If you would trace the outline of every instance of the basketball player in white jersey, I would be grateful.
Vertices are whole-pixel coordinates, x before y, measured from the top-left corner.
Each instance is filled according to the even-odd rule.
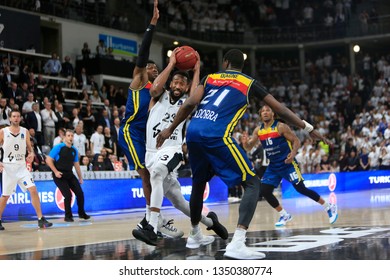
[[[175,52],[171,55],[169,64],[164,70],[155,80],[150,91],[152,97],[146,129],[146,149],[145,164],[150,173],[150,181],[152,187],[150,209],[151,210],[149,223],[146,227],[133,230],[133,236],[138,239],[150,245],[157,245],[157,235],[158,223],[164,195],[169,199],[173,206],[188,216],[190,216],[190,211],[189,204],[182,195],[180,184],[177,178],[177,170],[180,166],[183,160],[182,146],[184,138],[184,129],[185,121],[178,125],[172,134],[164,143],[161,148],[156,149],[156,138],[159,132],[169,126],[180,107],[185,101],[184,94],[189,91],[190,85],[190,78],[187,72],[177,71],[173,75],[169,90],[163,89],[176,63]],[[201,222],[206,225],[208,230],[213,230],[224,239],[228,239],[228,233],[225,227],[219,223],[216,213],[210,212],[207,217],[203,216]],[[213,236],[202,236],[203,243],[195,242],[187,241],[187,248],[197,248],[201,245],[206,245],[211,243],[215,240]],[[200,71],[200,62],[195,67],[194,71]],[[182,237],[184,233],[181,231],[177,233],[177,238]],[[193,86],[198,85],[199,81],[194,81]]]
[[[1,223],[1,218],[9,198],[16,190],[17,184],[24,192],[28,190],[30,192],[31,202],[38,218],[38,224],[39,228],[44,228],[51,227],[52,223],[49,222],[43,217],[39,198],[36,186],[31,175],[26,166],[26,159],[28,162],[32,162],[34,158],[34,152],[31,144],[29,131],[25,127],[20,127],[21,115],[19,111],[14,109],[9,113],[10,126],[0,130],[0,142],[3,152],[3,157],[0,163],[0,172],[2,172],[2,195],[0,199],[0,230],[5,230]],[[26,157],[26,151],[28,152],[28,156]]]

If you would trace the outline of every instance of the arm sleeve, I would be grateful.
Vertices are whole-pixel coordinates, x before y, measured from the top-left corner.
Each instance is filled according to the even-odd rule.
[[[136,62],[136,66],[140,68],[145,68],[147,64],[149,57],[150,48],[154,31],[155,25],[149,25],[144,34],[143,39],[141,44]]]
[[[249,91],[250,94],[253,95],[261,100],[263,100],[265,96],[267,96],[269,93],[264,86],[263,86],[256,80],[254,80]]]

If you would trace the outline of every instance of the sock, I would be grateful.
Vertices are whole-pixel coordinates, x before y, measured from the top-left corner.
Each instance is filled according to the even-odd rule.
[[[326,211],[330,209],[330,206],[328,202],[324,202],[324,204],[322,204],[322,205]]]
[[[192,235],[193,235],[197,234],[200,230],[199,224],[197,225],[192,225],[192,230],[191,231]]]
[[[279,212],[280,216],[284,216],[288,214],[285,209],[283,209]]]
[[[150,214],[150,219],[149,223],[154,229],[154,231],[157,235],[158,222],[159,216],[159,212],[157,212],[151,211]]]
[[[246,230],[242,228],[236,228],[235,232],[234,233],[232,242],[234,240],[245,240],[247,230]]]
[[[151,210],[150,212],[150,206],[148,205],[146,205],[146,219],[149,223],[150,217]]]

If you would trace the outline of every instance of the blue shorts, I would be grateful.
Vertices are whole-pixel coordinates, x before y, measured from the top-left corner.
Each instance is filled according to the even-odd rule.
[[[280,183],[282,179],[283,178],[293,184],[295,184],[299,182],[304,180],[300,171],[298,164],[294,161],[293,163],[289,164],[285,164],[285,166],[281,168],[280,167],[276,168],[272,166],[272,163],[270,163],[266,170],[261,179],[261,183],[271,185],[275,187],[277,187]]]
[[[140,137],[133,137],[138,133],[132,133],[131,129],[126,130],[123,126],[119,129],[118,142],[119,146],[121,147],[128,161],[131,170],[136,170],[145,168],[145,160],[146,148],[145,139]]]
[[[233,138],[225,138],[223,139],[209,140],[202,142],[187,142],[187,145],[189,153],[189,160],[192,171],[192,178],[195,183],[206,183],[215,175],[219,176],[224,183],[229,187],[239,185],[251,177],[256,176],[253,167],[246,154]]]

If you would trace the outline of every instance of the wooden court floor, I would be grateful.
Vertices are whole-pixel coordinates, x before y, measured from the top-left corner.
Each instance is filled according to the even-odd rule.
[[[204,212],[213,211],[217,213],[221,222],[225,225],[229,232],[229,239],[225,241],[217,237],[214,243],[202,248],[194,250],[186,249],[185,245],[190,227],[189,218],[178,211],[170,207],[163,210],[164,217],[174,220],[174,225],[186,232],[182,239],[161,239],[157,246],[149,246],[133,238],[131,231],[143,217],[143,210],[99,213],[90,213],[93,217],[88,221],[80,221],[76,218],[74,223],[65,223],[62,216],[46,217],[55,225],[50,229],[37,229],[36,220],[9,222],[2,223],[6,229],[0,232],[0,259],[9,260],[54,260],[58,259],[75,260],[142,260],[147,259],[158,260],[171,259],[169,260],[201,259],[221,260],[226,246],[233,234],[237,221],[239,203],[206,204]],[[390,260],[390,189],[378,189],[374,190],[335,194],[340,216],[334,225],[330,225],[326,214],[322,207],[305,197],[281,200],[286,210],[293,215],[293,220],[285,227],[275,228],[274,224],[278,218],[278,214],[263,200],[258,203],[257,210],[247,234],[247,245],[266,254],[266,259],[277,260]],[[203,226],[202,230],[204,234],[214,234]]]

